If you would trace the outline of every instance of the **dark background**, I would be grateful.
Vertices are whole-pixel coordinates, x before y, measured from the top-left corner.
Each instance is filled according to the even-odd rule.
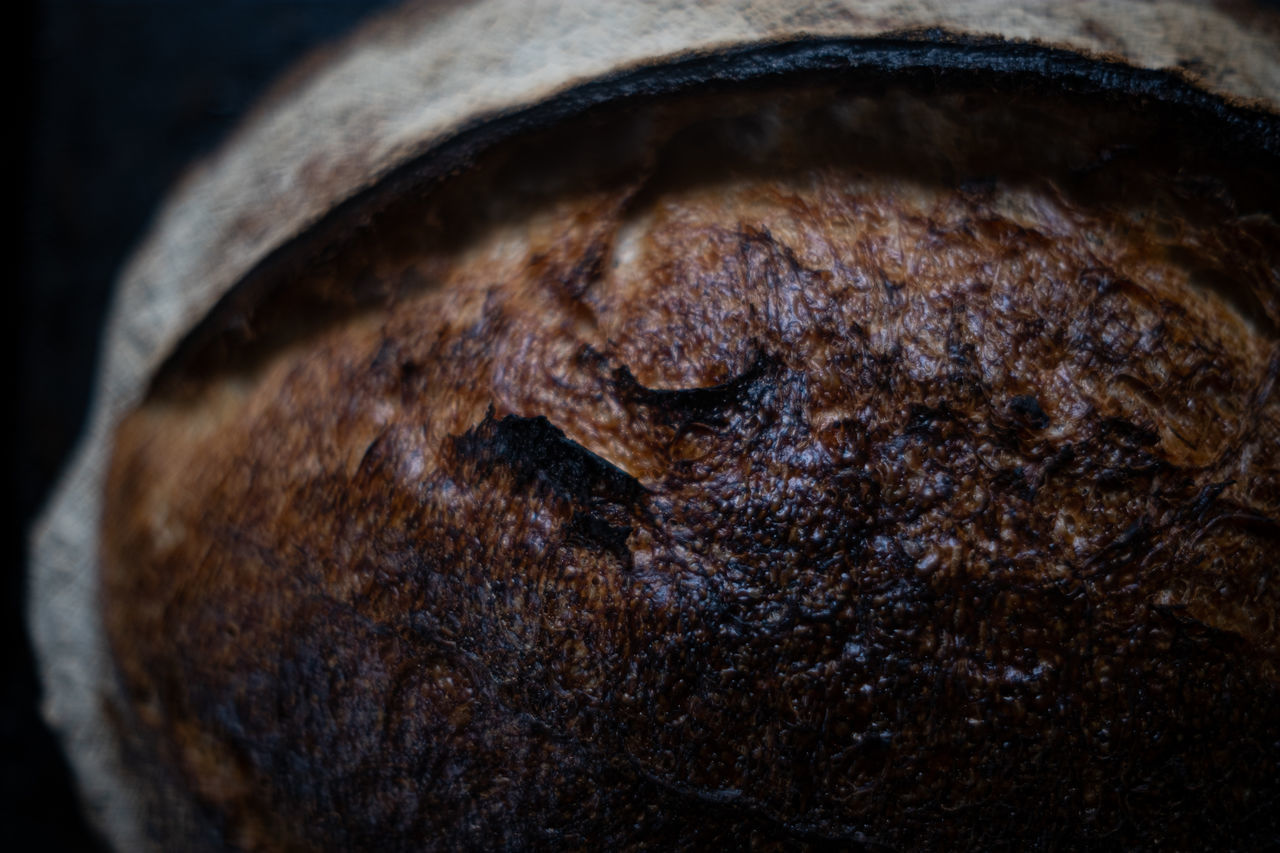
[[[7,229],[18,273],[8,295],[17,310],[9,312],[10,364],[16,364],[16,429],[10,440],[7,479],[19,512],[10,515],[0,612],[0,837],[8,850],[96,850],[102,848],[78,813],[65,761],[38,716],[39,689],[32,665],[23,609],[27,527],[41,507],[83,424],[104,314],[114,278],[131,249],[138,243],[165,191],[192,160],[211,151],[273,79],[313,48],[334,40],[360,20],[392,4],[391,0],[29,0],[12,5],[8,49],[20,68],[9,94],[11,189],[21,227]]]

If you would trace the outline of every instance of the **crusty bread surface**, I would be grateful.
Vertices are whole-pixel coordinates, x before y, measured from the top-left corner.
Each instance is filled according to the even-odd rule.
[[[627,103],[494,147],[453,176],[399,199],[253,298],[215,310],[118,427],[107,478],[102,540],[104,621],[124,689],[131,761],[165,798],[187,799],[207,841],[250,849],[811,848],[840,844],[946,849],[1098,844],[1191,847],[1225,830],[1241,846],[1276,838],[1280,784],[1280,588],[1275,577],[1280,526],[1280,283],[1275,171],[1128,99],[974,83],[831,85],[805,78],[732,92]]]

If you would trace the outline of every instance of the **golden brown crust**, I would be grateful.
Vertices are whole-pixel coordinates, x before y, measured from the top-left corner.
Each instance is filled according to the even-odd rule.
[[[894,90],[870,96],[814,89],[607,112],[497,151],[429,198],[406,201],[177,368],[121,426],[109,477],[103,553],[107,626],[131,703],[153,751],[230,843],[250,849],[474,847],[789,846],[857,841],[915,847],[1106,843],[1188,846],[1229,825],[1241,847],[1274,836],[1280,762],[1280,597],[1274,576],[1280,524],[1279,243],[1274,172],[1182,143],[1162,118],[1102,100]]]

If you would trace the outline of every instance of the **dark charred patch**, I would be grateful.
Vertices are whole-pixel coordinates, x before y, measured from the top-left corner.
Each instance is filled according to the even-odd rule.
[[[626,567],[631,567],[631,554],[627,544],[634,519],[641,513],[646,489],[631,475],[574,441],[542,415],[529,418],[511,415],[495,420],[491,409],[484,420],[466,433],[451,440],[463,473],[470,467],[481,480],[500,468],[513,475],[515,492],[544,489],[568,505],[571,516],[563,528],[564,542],[572,547],[583,548],[611,555]]]
[[[482,475],[499,467],[512,472],[520,489],[536,483],[545,486],[560,498],[581,505],[608,503],[623,507],[634,507],[646,493],[643,485],[631,475],[569,438],[544,416],[526,417],[507,415],[498,421],[490,410],[482,422],[454,440],[454,447],[460,458],[474,463]]]
[[[683,428],[693,424],[723,425],[732,413],[761,400],[777,386],[779,363],[774,359],[760,352],[746,370],[726,381],[713,386],[678,389],[652,389],[641,385],[626,366],[619,367],[612,373],[615,392],[620,400],[647,409],[662,422],[674,428]]]
[[[612,555],[629,568],[631,564],[631,552],[627,544],[627,540],[633,529],[631,525],[613,524],[600,515],[587,512],[575,512],[568,529],[567,540],[570,544],[604,551]]]

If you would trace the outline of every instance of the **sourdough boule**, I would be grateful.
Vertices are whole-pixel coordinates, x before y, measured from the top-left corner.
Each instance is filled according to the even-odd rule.
[[[92,567],[99,597],[110,771],[121,783],[116,840],[248,849],[954,848],[1259,846],[1276,839],[1280,768],[1277,540],[1280,536],[1280,227],[1275,55],[1259,47],[1226,73],[1213,63],[1218,38],[1272,39],[1232,13],[1182,4],[1031,6],[1016,21],[973,3],[872,16],[873,6],[798,6],[792,20],[672,6],[663,22],[618,3],[634,20],[562,5],[529,49],[413,75],[415,25],[436,45],[503,18],[504,4],[483,4],[371,31],[334,62],[389,84],[381,120],[352,127],[342,73],[320,74],[246,129],[162,221],[123,295],[89,480],[96,496],[50,521],[41,553]],[[504,104],[489,93],[562,49],[561,31],[583,46]],[[410,122],[408,78],[464,105]],[[273,153],[293,165],[277,187],[226,176]],[[310,142],[289,121],[316,120],[361,142]],[[1183,56],[1193,24],[1203,53]]]

